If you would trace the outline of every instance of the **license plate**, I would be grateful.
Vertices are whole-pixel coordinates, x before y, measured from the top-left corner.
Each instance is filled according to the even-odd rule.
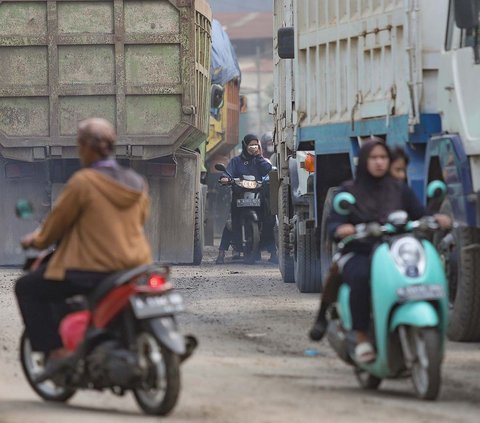
[[[261,205],[260,198],[254,198],[250,199],[237,199],[237,207],[260,207]]]
[[[404,287],[397,289],[397,294],[399,298],[400,302],[416,301],[421,300],[433,300],[440,299],[445,297],[445,293],[444,288],[440,285],[413,285]]]
[[[138,319],[143,319],[173,314],[184,311],[184,307],[183,300],[180,294],[172,293],[173,294],[161,295],[135,296],[130,299],[130,302],[135,315]]]

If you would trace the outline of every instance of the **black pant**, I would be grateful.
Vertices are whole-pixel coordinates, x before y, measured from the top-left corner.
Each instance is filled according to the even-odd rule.
[[[350,307],[352,318],[352,329],[358,331],[367,332],[369,327],[370,319],[370,256],[365,254],[355,254],[345,265],[342,272],[344,282],[348,284],[350,288]]]
[[[37,270],[22,277],[16,282],[15,292],[24,323],[27,335],[30,340],[33,350],[46,353],[52,350],[62,347],[62,342],[58,332],[60,321],[68,311],[65,302],[66,298],[76,295],[88,295],[109,273],[74,271],[67,272],[65,281],[57,281],[44,279],[45,265]]]
[[[220,244],[219,249],[220,250],[227,251],[229,248],[232,242],[232,238],[233,236],[232,231],[229,227],[228,223],[226,223],[223,230]]]
[[[241,252],[243,251],[242,238],[241,220],[242,210],[236,206],[236,199],[234,195],[231,205],[231,212],[232,228],[231,243],[234,249]]]

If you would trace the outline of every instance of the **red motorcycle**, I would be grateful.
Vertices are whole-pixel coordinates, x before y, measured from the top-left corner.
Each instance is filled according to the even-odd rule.
[[[185,309],[181,295],[175,292],[169,279],[170,271],[168,266],[147,265],[115,273],[103,280],[90,296],[75,296],[66,301],[71,310],[60,324],[60,334],[65,347],[73,354],[62,361],[62,367],[52,372],[46,371],[44,354],[32,350],[28,336],[23,332],[20,345],[20,359],[24,373],[33,390],[46,401],[66,402],[80,389],[109,390],[121,396],[131,389],[139,406],[145,413],[155,415],[166,415],[175,407],[180,389],[180,363],[190,356],[197,345],[196,339],[192,336],[184,336],[179,333],[175,316]],[[52,253],[27,260],[25,270],[32,271],[51,257]]]

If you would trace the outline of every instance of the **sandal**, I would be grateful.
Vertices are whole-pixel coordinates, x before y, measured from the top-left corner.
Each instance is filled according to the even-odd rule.
[[[376,358],[376,354],[374,349],[370,342],[360,342],[355,348],[355,360],[359,363],[368,363],[373,362]]]

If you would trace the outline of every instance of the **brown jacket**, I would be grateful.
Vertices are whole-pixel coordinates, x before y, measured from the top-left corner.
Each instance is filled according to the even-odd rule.
[[[144,225],[149,209],[149,199],[146,189],[137,190],[119,182],[107,175],[93,169],[86,168],[75,173],[68,182],[33,242],[33,246],[39,249],[43,249],[60,240],[61,242],[47,267],[45,274],[46,279],[60,280],[64,279],[66,270],[75,270],[108,272],[126,269],[150,263],[152,259],[150,246],[145,236]]]

